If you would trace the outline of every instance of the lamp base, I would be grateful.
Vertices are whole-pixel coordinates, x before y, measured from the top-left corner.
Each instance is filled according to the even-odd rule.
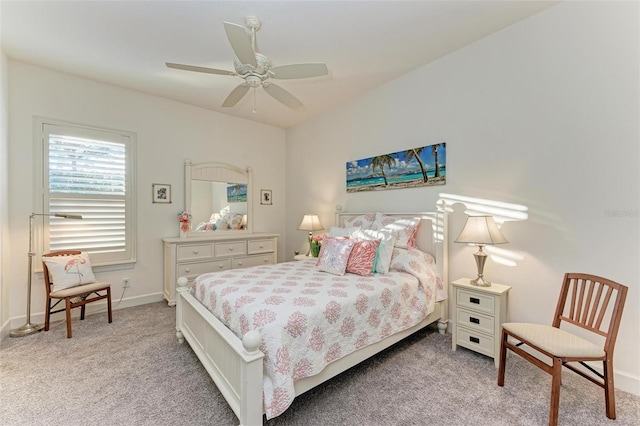
[[[37,324],[27,323],[20,327],[10,331],[10,337],[22,337],[30,335],[40,331],[44,328],[44,324]]]
[[[485,280],[482,276],[478,276],[477,278],[470,281],[470,284],[473,285],[481,287],[490,287],[491,285],[491,283],[490,282]]]

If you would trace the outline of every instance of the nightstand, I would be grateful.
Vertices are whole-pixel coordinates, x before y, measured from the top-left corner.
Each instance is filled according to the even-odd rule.
[[[451,283],[454,310],[452,330],[452,351],[456,350],[458,345],[493,358],[497,369],[499,358],[501,324],[507,321],[507,313],[508,293],[511,287],[504,285],[492,283],[490,287],[480,287],[470,284],[470,279],[464,278]]]

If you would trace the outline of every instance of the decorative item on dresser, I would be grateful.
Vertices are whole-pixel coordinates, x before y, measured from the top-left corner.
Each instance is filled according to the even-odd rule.
[[[487,287],[491,286],[490,282],[484,279],[483,273],[484,265],[486,261],[487,255],[483,250],[483,245],[490,245],[508,243],[507,239],[504,237],[498,228],[492,216],[469,216],[462,230],[455,241],[457,243],[470,243],[478,246],[478,252],[474,253],[478,272],[478,277],[469,282],[473,285]]]
[[[499,362],[498,356],[500,345],[499,335],[502,323],[507,321],[508,309],[508,292],[512,287],[494,283],[489,287],[480,287],[471,283],[472,279],[464,278],[451,282],[454,312],[452,318],[452,350],[456,350],[459,345],[493,358],[497,369]]]
[[[260,265],[277,263],[277,234],[262,233],[244,234],[237,236],[226,234],[220,236],[181,238],[163,238],[164,248],[164,298],[171,307],[176,304],[176,281],[178,277],[187,277],[189,281],[201,274],[217,271],[242,268]]]

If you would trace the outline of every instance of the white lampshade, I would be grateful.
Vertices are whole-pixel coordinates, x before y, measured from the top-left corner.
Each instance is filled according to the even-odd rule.
[[[297,230],[313,231],[320,230],[324,229],[321,223],[320,223],[318,215],[310,214],[305,214]]]
[[[465,243],[489,245],[508,243],[508,241],[502,234],[496,224],[492,216],[469,216],[462,230],[455,241],[457,243]]]

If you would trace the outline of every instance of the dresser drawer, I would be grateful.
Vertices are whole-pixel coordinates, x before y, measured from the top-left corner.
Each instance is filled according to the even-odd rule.
[[[482,331],[494,335],[494,317],[489,316],[459,307],[456,309],[457,315],[456,321],[459,325],[468,327],[469,329]]]
[[[234,269],[243,268],[262,265],[273,264],[274,262],[273,254],[267,254],[263,255],[259,255],[243,257],[236,258],[232,259],[232,268]]]
[[[227,270],[231,268],[231,259],[225,259],[227,260],[215,261],[203,262],[180,264],[177,265],[177,277],[185,276],[190,279],[198,275],[206,273],[218,271]]]
[[[241,255],[246,254],[246,241],[239,241],[237,242],[229,242],[215,243],[214,250],[215,248],[215,257],[221,257],[228,256]]]
[[[247,254],[253,254],[266,253],[273,252],[275,248],[274,246],[274,242],[271,238],[266,240],[256,240],[248,241],[248,247]]]
[[[457,288],[457,304],[458,306],[471,308],[475,310],[490,314],[495,314],[495,301],[493,296],[480,293],[461,288]]]
[[[177,245],[177,262],[186,261],[209,259],[213,258],[213,244],[191,244],[189,245]]]
[[[493,336],[489,336],[467,328],[462,326],[458,326],[457,335],[457,344],[488,356],[494,357],[495,340]]]

